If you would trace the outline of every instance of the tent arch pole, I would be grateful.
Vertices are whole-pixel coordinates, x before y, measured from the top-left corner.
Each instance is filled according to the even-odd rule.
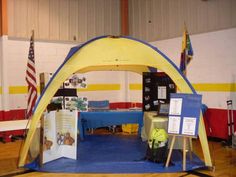
[[[62,83],[72,74],[78,72],[85,72],[92,71],[96,69],[101,70],[137,71],[139,73],[146,71],[148,71],[148,67],[158,68],[167,74],[175,83],[180,91],[184,93],[196,93],[189,81],[182,74],[175,64],[159,50],[149,44],[139,40],[127,37],[114,38],[105,36],[96,38],[95,38],[76,48],[72,48],[64,62],[58,69],[44,90],[35,107],[27,137],[20,154],[19,162],[18,166],[24,166],[29,148],[38,124],[42,115],[48,104]],[[203,153],[206,166],[212,167],[212,164],[203,118],[201,113],[199,124],[199,136],[202,149],[204,149]]]

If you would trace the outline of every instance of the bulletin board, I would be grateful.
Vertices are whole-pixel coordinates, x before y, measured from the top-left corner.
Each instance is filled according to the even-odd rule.
[[[190,136],[197,137],[198,135],[198,129],[199,125],[200,113],[202,101],[202,95],[196,94],[173,93],[172,93],[170,95],[170,107],[169,112],[168,129],[168,133],[170,134],[186,136]]]
[[[176,93],[176,86],[174,82],[172,80],[166,73],[162,72],[143,72],[143,101],[142,99],[143,107],[143,111],[158,111],[159,105],[157,105],[161,102],[164,103],[169,104],[170,98],[170,93]]]

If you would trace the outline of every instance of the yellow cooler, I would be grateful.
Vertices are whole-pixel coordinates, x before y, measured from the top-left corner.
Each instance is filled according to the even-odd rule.
[[[122,124],[122,131],[125,133],[134,134],[132,133],[137,133],[138,131],[138,124]]]

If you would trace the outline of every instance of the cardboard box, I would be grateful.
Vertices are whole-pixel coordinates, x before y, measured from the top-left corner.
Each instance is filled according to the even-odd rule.
[[[122,131],[125,133],[129,133],[130,134],[139,132],[138,131],[138,124],[122,124]]]

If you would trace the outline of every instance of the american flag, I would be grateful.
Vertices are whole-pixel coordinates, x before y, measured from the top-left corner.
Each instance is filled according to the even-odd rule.
[[[28,98],[27,107],[26,118],[30,118],[33,112],[33,109],[35,105],[37,97],[37,91],[36,74],[35,68],[34,51],[34,31],[30,39],[30,44],[28,58],[26,73],[26,81],[28,85]]]

